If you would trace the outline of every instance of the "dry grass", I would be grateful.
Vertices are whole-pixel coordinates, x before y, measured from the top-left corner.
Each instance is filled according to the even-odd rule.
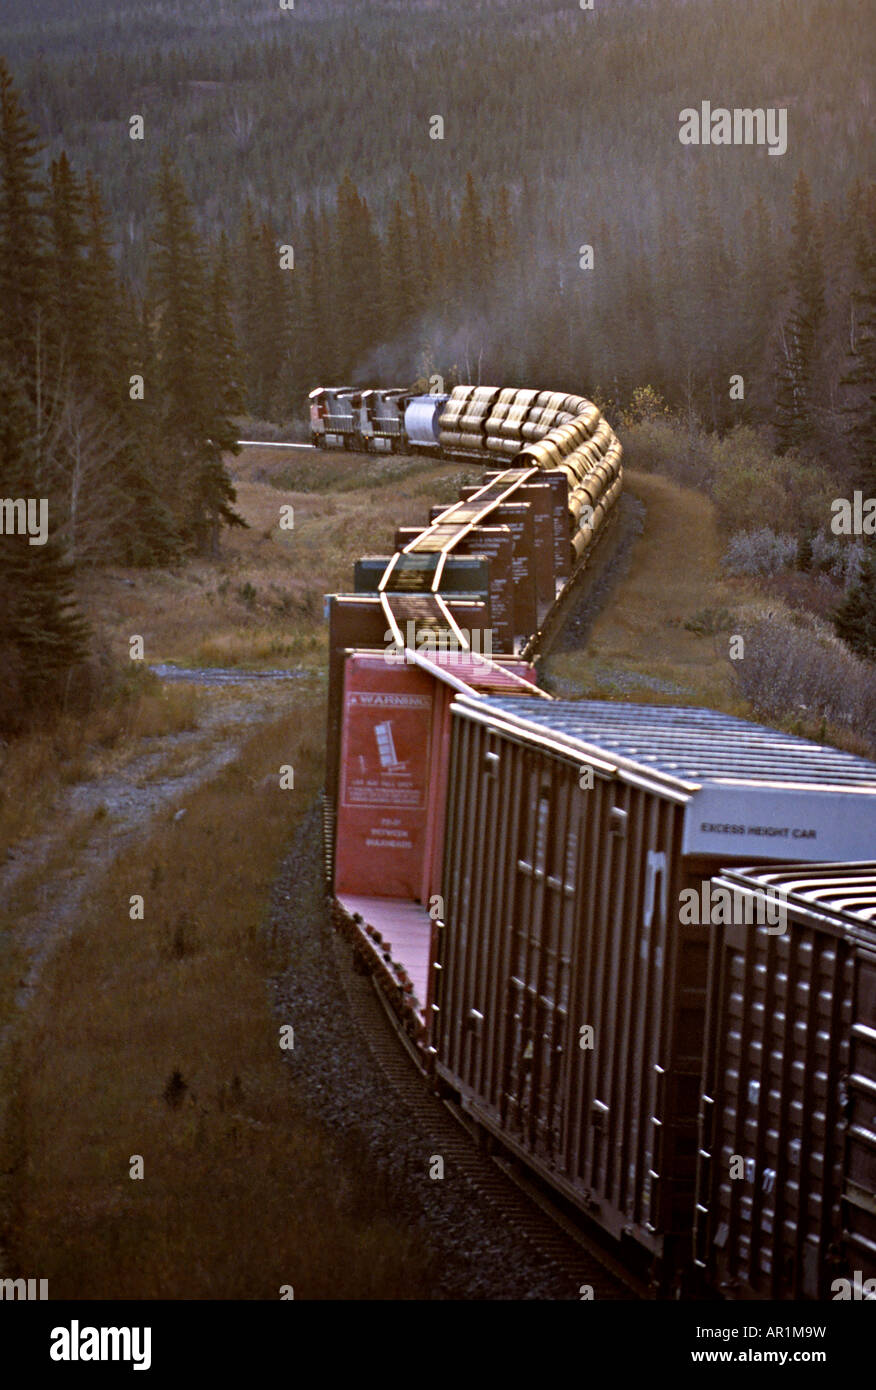
[[[647,703],[698,703],[739,712],[739,702],[731,687],[727,634],[705,635],[684,625],[709,626],[707,615],[738,611],[742,593],[722,579],[718,567],[723,545],[716,523],[714,506],[707,498],[658,476],[625,471],[625,488],[646,505],[645,528],[633,551],[629,569],[604,612],[597,618],[585,651],[552,654],[547,668],[552,678],[572,684],[583,698],[614,698],[620,694]]]
[[[187,800],[188,816],[177,824],[165,822],[124,866],[117,866],[91,896],[87,918],[48,971],[18,1038],[15,1088],[2,1168],[13,1175],[13,1207],[6,1242],[12,1266],[48,1277],[54,1298],[276,1298],[281,1284],[293,1284],[296,1297],[380,1297],[399,1290],[422,1294],[428,1285],[410,1234],[395,1229],[369,1175],[309,1122],[305,1098],[292,1094],[265,981],[282,964],[264,929],[265,906],[280,854],[321,780],[323,707],[312,702],[253,736],[236,764]],[[285,761],[296,766],[296,790],[280,791],[273,775]],[[129,920],[129,897],[136,892],[145,897],[145,921]],[[129,1178],[130,1156],[143,1155],[145,1180]]]
[[[404,456],[376,457],[343,452],[293,455],[293,463],[279,451],[251,448],[232,461],[240,510],[250,527],[223,534],[221,554],[215,559],[197,559],[173,571],[118,570],[86,577],[81,588],[84,605],[96,623],[106,646],[120,659],[126,658],[131,634],[144,636],[146,662],[172,661],[182,665],[243,665],[258,669],[297,665],[321,670],[325,665],[324,594],[351,590],[354,558],[365,553],[391,553],[396,526],[426,521],[431,502],[455,499],[460,484],[473,478],[451,463]],[[294,506],[294,530],[280,529],[281,506]]]
[[[203,701],[202,692],[190,686],[163,686],[142,668],[133,668],[130,678],[107,698],[106,702],[82,718],[62,715],[50,728],[14,739],[0,754],[0,854],[43,826],[60,789],[99,774],[123,759],[142,738],[165,736],[196,728]]]

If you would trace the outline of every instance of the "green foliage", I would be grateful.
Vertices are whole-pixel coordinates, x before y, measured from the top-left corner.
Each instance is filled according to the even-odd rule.
[[[714,636],[734,629],[736,622],[735,616],[727,609],[722,607],[717,609],[706,608],[693,615],[691,619],[685,621],[683,625],[685,629],[702,636]]]
[[[858,656],[876,661],[876,565],[872,551],[862,568],[858,582],[852,585],[834,617],[834,627],[837,634]]]

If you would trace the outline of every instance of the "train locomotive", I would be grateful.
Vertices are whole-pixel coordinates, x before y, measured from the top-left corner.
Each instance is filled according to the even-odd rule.
[[[357,560],[353,592],[329,596],[329,700],[325,822],[326,876],[334,920],[378,985],[430,1078],[502,1149],[613,1240],[659,1295],[799,1299],[828,1298],[834,1282],[876,1276],[876,763],[712,711],[553,699],[537,685],[537,664],[574,590],[612,529],[622,488],[622,447],[598,408],[584,398],[531,390],[460,386],[444,398],[404,402],[412,432],[484,465],[482,479],[417,527],[398,527],[394,553]],[[730,894],[731,916],[710,917],[712,898]],[[778,903],[783,928],[777,933],[767,909]]]

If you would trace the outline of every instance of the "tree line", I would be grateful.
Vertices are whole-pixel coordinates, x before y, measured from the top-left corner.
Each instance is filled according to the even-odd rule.
[[[5,64],[0,59],[0,498],[3,504],[0,563],[0,728],[14,727],[26,713],[71,698],[71,677],[84,666],[88,634],[74,599],[74,568],[88,565],[165,563],[187,552],[215,547],[220,524],[243,524],[234,509],[235,494],[222,456],[235,450],[237,432],[230,416],[242,406],[228,302],[228,272],[220,256],[210,257],[195,232],[190,203],[171,159],[165,156],[156,185],[148,296],[134,296],[118,275],[100,190],[92,176],[79,177],[63,153],[43,171],[37,140]],[[40,500],[48,504],[48,534],[39,537],[27,528],[27,504]]]
[[[0,586],[5,709],[58,695],[85,647],[84,628],[72,605],[72,565],[165,563],[190,551],[216,549],[220,526],[240,524],[223,455],[234,452],[241,414],[282,421],[303,415],[307,391],[316,383],[409,384],[422,375],[540,385],[594,394],[611,415],[645,382],[674,406],[721,432],[742,421],[769,429],[780,452],[794,447],[853,485],[874,485],[874,186],[852,179],[843,199],[818,205],[805,171],[798,174],[786,207],[757,195],[740,212],[744,235],[733,238],[719,217],[706,176],[691,178],[692,217],[661,205],[652,235],[641,238],[635,255],[610,206],[583,220],[574,206],[546,204],[543,188],[524,179],[487,185],[471,170],[458,187],[431,193],[416,172],[408,173],[379,217],[349,171],[331,195],[312,199],[280,222],[264,215],[260,200],[245,199],[235,224],[206,239],[178,166],[165,150],[150,193],[148,253],[140,277],[130,282],[119,269],[119,248],[95,176],[76,172],[63,150],[47,164],[6,64],[0,74],[0,488],[4,498],[47,497],[51,536],[43,547],[20,535],[3,535]]]

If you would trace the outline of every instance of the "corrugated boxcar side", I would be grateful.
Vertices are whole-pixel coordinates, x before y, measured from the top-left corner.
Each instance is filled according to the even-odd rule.
[[[843,1190],[843,1216],[844,1242],[850,1267],[861,1270],[864,1278],[876,1278],[876,942],[859,941],[855,956],[853,1023],[851,1028],[847,1106],[848,1120]]]
[[[678,927],[678,893],[688,880],[681,858],[683,796],[624,780],[607,765],[597,765],[592,791],[579,786],[581,765],[574,754],[490,728],[485,719],[454,714],[443,882],[445,909],[431,1040],[439,1069],[482,1119],[617,1237],[626,1232],[659,1256],[668,1237],[691,1229],[707,942],[702,929]],[[593,1047],[582,1047],[582,1027],[594,1028]]]
[[[837,927],[792,913],[786,932],[774,935],[755,925],[714,928],[711,958],[696,1228],[696,1254],[710,1284],[733,1297],[829,1299],[829,1281],[844,1272],[835,1262],[840,1250],[845,1098],[841,1079],[848,1073],[850,1029],[854,1021],[856,960],[853,942]],[[744,1178],[730,1178],[731,1156],[744,1160]]]

